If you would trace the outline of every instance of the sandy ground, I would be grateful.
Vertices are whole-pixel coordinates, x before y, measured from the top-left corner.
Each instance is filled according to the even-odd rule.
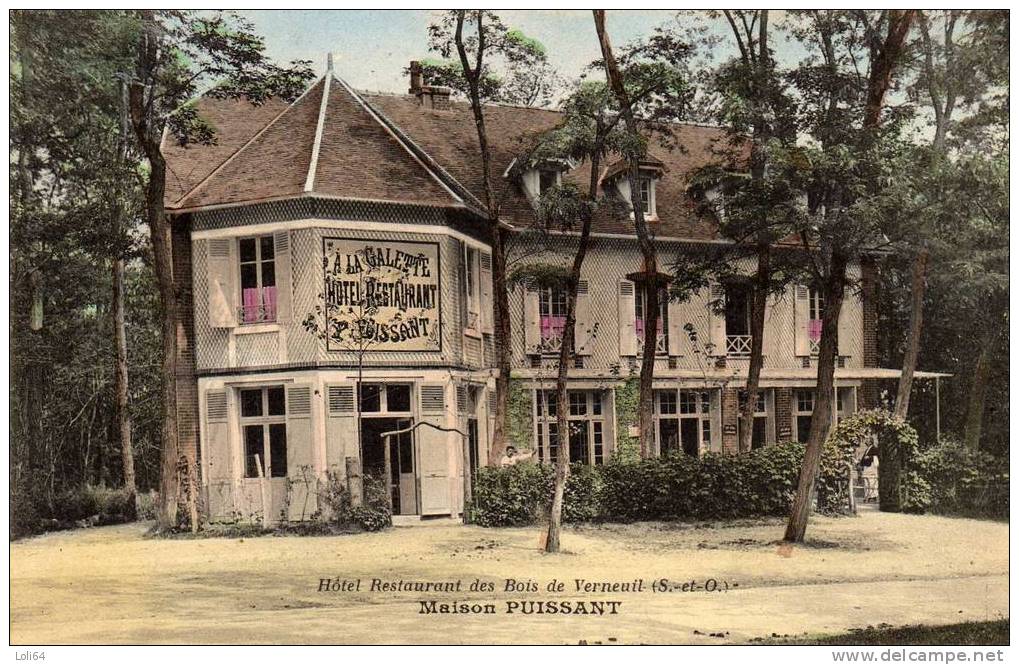
[[[778,520],[695,527],[669,524],[616,525],[567,529],[563,539],[565,553],[549,556],[539,551],[540,528],[486,529],[448,524],[396,528],[386,533],[336,537],[169,540],[146,538],[141,524],[50,534],[11,545],[11,639],[13,644],[170,643],[698,643],[745,642],[756,637],[834,633],[870,625],[941,624],[1008,617],[1008,524],[980,521],[870,512],[854,518],[812,520],[808,545],[793,547],[778,544],[783,524]],[[620,601],[617,615],[506,615],[507,600]],[[462,581],[462,593],[370,592],[370,579]],[[421,615],[419,600],[495,604],[497,614]],[[575,578],[599,581],[645,580],[643,592],[577,593]],[[647,586],[664,577],[673,582],[717,580],[730,590],[653,593]],[[320,578],[362,579],[361,591],[319,592]],[[505,578],[536,582],[540,591],[505,593]],[[494,584],[494,592],[469,592],[474,579]],[[550,593],[544,589],[554,578],[566,583],[564,592]]]

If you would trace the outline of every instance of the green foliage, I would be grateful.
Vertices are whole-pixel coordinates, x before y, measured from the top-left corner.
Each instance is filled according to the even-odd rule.
[[[967,448],[955,439],[948,438],[918,453],[906,476],[903,509],[912,512],[926,512],[997,518],[1007,518],[1009,514],[1009,467],[1007,459]]]
[[[353,506],[345,483],[339,474],[330,472],[327,476],[324,486],[318,492],[319,501],[324,510],[313,518],[323,517],[335,526],[344,530],[355,529],[366,531],[380,531],[392,525],[392,516],[388,502],[388,488],[384,478],[368,475],[363,477],[364,500],[361,506]]]
[[[511,379],[508,409],[508,438],[512,445],[519,450],[531,449],[533,437],[533,421],[532,392],[523,381],[516,379]]]
[[[625,522],[649,520],[705,520],[784,515],[788,513],[797,484],[804,449],[801,444],[791,442],[766,447],[744,455],[708,454],[698,459],[681,454],[653,459],[626,461],[614,460],[603,466],[572,465],[564,500],[564,522],[596,521]],[[553,470],[550,466],[519,464],[511,467],[481,469],[475,482],[471,520],[483,526],[516,526],[534,523],[544,518],[551,495]],[[845,450],[832,443],[825,448],[819,479],[818,507],[824,513],[843,513],[848,507],[846,468],[850,458]]]
[[[879,478],[880,506],[882,510],[896,512],[902,510],[906,499],[907,488],[903,484],[903,474],[907,473],[918,451],[918,437],[915,430],[903,420],[894,417],[890,412],[882,410],[863,410],[841,420],[836,428],[830,433],[829,438],[840,449],[851,455],[856,449],[869,444],[876,439],[880,458]],[[914,481],[910,486],[918,492],[923,489]],[[833,492],[838,488],[828,488]]]
[[[639,381],[637,377],[631,376],[620,386],[615,389],[617,428],[616,426],[616,451],[615,458],[621,461],[637,461],[639,452],[639,440],[629,435],[629,427],[638,425],[639,389]]]

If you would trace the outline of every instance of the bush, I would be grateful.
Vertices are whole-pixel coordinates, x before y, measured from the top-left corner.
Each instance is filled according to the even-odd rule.
[[[322,490],[318,494],[320,504],[325,510],[312,516],[314,518],[323,517],[338,527],[345,529],[355,528],[366,531],[379,531],[392,525],[392,516],[387,497],[388,489],[384,479],[369,475],[363,477],[364,503],[359,506],[352,506],[345,483],[338,474],[330,472]]]
[[[913,512],[930,512],[944,514],[957,514],[978,517],[1007,518],[1009,514],[1009,468],[1007,459],[996,457],[985,452],[967,448],[957,440],[945,439],[917,454],[911,469],[923,485],[910,483],[910,489],[906,492],[909,509]]]
[[[649,520],[701,520],[783,515],[788,513],[796,489],[804,447],[797,443],[784,443],[759,449],[744,455],[708,454],[698,459],[679,453],[660,458],[631,461],[614,460],[603,466],[573,465],[566,487],[563,519],[567,522],[596,521],[627,522]],[[523,464],[509,467],[480,469],[476,477],[470,514],[473,522],[483,526],[514,526],[531,524],[545,517],[552,493],[553,473],[552,467]],[[844,512],[848,506],[847,463],[850,458],[846,449],[831,443],[824,449],[818,483],[818,510],[828,513]]]

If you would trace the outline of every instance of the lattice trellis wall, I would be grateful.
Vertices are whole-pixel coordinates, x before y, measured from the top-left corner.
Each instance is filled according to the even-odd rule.
[[[620,363],[625,374],[630,360],[619,355],[619,324],[618,283],[627,274],[641,270],[641,258],[634,243],[622,240],[598,238],[588,253],[582,272],[582,278],[588,280],[592,320],[597,323],[597,336],[591,346],[591,356],[585,359],[585,369],[609,368]],[[766,368],[802,368],[802,359],[795,356],[794,304],[791,289],[783,298],[772,298],[766,320]],[[840,353],[846,356],[846,367],[863,367],[862,306],[858,293],[849,290],[844,305],[844,316],[851,317],[846,329],[853,331],[847,338],[840,340]],[[544,263],[568,267],[573,258],[574,240],[566,238],[558,238],[544,244],[519,242],[512,250],[514,254],[525,256],[528,263]],[[702,348],[710,339],[710,296],[707,288],[677,306],[681,321],[692,325]],[[514,367],[531,368],[531,359],[525,354],[524,335],[524,288],[518,285],[510,291],[510,307],[514,334],[512,346]],[[700,369],[705,360],[704,356],[695,354],[688,336],[684,333],[680,346],[681,355],[674,360],[676,369]],[[666,266],[671,264],[678,249],[666,247],[660,248],[660,263]],[[741,274],[752,275],[755,263],[752,258],[740,259],[736,269]],[[728,358],[728,367],[738,367],[747,360]],[[859,266],[850,268],[850,279],[859,279]]]

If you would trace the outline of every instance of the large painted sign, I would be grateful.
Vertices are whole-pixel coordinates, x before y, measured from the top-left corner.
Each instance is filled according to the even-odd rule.
[[[438,243],[400,242],[328,237],[323,239],[327,346],[328,351],[441,351],[440,320],[440,272]]]

